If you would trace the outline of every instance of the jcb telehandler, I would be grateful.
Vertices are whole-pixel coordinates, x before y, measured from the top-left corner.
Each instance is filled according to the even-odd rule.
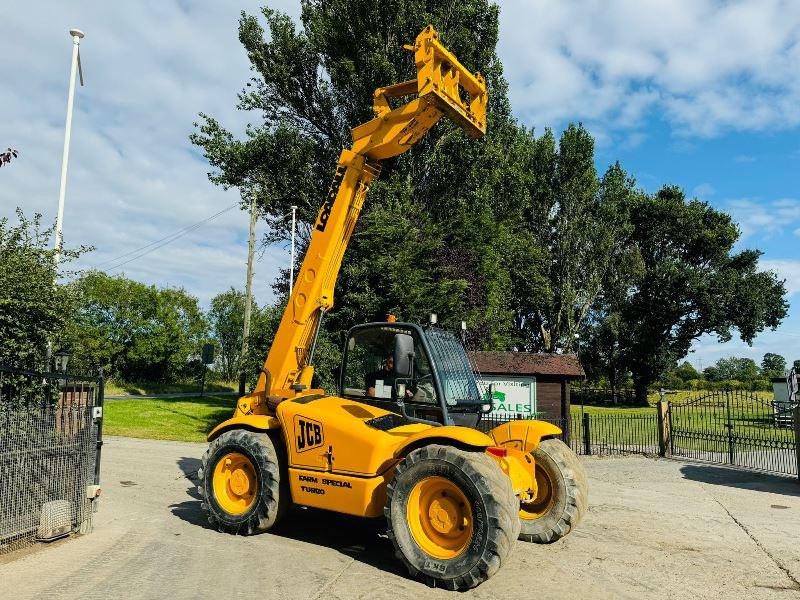
[[[210,445],[203,458],[199,487],[211,522],[222,531],[247,534],[270,530],[293,504],[371,518],[386,517],[389,538],[411,573],[433,585],[455,590],[471,588],[497,572],[517,539],[547,543],[565,535],[576,525],[588,507],[586,476],[575,454],[559,440],[560,428],[534,420],[507,422],[485,434],[457,423],[476,423],[487,400],[480,391],[460,338],[442,328],[388,321],[357,326],[349,331],[336,394],[312,387],[316,342],[323,314],[333,306],[333,293],[342,258],[371,183],[380,173],[379,161],[405,152],[445,114],[477,139],[485,133],[487,96],[484,79],[467,71],[440,43],[437,32],[428,25],[408,49],[414,52],[418,79],[375,90],[373,120],[353,128],[353,150],[342,150],[332,185],[319,212],[303,264],[254,391],[239,400],[233,417],[216,427],[208,436]],[[390,98],[416,96],[406,103],[392,108]]]

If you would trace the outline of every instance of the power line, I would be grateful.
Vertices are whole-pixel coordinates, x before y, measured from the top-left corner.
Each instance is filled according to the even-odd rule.
[[[93,268],[100,268],[108,264],[117,262],[131,255],[136,255],[105,270],[112,271],[149,254],[173,242],[187,234],[193,232],[209,222],[228,212],[239,205],[238,202],[202,220],[181,229],[155,241],[103,262]]]

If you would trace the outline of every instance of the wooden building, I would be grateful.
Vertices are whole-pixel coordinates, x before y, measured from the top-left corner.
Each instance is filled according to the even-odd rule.
[[[576,356],[571,354],[543,354],[519,352],[469,352],[470,358],[480,380],[485,384],[494,383],[497,391],[495,395],[495,412],[500,415],[518,418],[563,418],[569,415],[570,407],[570,382],[585,378],[585,373]]]

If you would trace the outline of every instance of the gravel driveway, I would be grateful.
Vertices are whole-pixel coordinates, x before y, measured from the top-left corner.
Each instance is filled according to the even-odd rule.
[[[465,597],[488,598],[800,598],[800,485],[791,480],[734,471],[719,467],[637,457],[586,460],[590,481],[590,512],[578,530],[552,546],[518,543],[509,561],[496,577],[464,595],[431,589],[406,577],[379,523],[297,509],[276,532],[250,537],[234,537],[209,529],[193,483],[205,445],[108,437],[103,454],[103,495],[92,534],[44,546],[26,554],[2,558],[0,568],[3,596],[17,599],[170,598],[359,598],[380,599]]]

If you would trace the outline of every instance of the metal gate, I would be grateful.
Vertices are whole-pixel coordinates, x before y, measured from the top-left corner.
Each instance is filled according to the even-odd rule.
[[[756,470],[791,475],[798,475],[796,431],[792,413],[752,392],[736,390],[722,390],[704,393],[682,402],[670,402],[668,407],[669,447],[672,456],[689,458]]]
[[[91,529],[93,502],[99,489],[100,449],[102,441],[103,378],[75,376],[62,373],[40,373],[0,367],[0,554],[28,545],[38,539],[45,541],[75,532],[87,532]]]

